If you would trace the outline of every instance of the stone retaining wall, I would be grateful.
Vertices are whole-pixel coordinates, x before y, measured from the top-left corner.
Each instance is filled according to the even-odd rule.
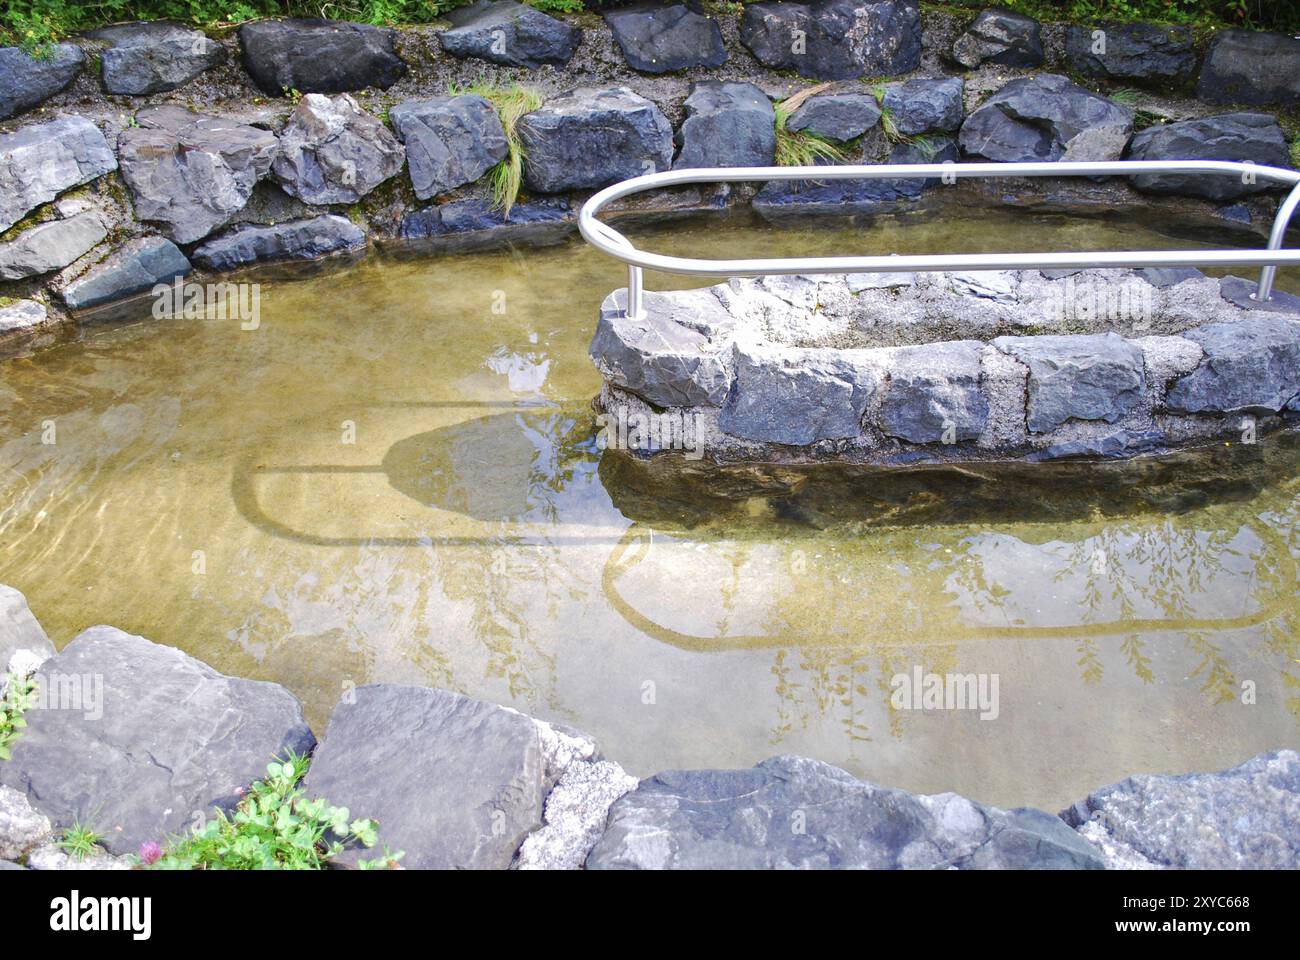
[[[1300,866],[1300,756],[1288,749],[1260,755],[1224,773],[1135,777],[1095,791],[1056,816],[1036,809],[1001,810],[951,793],[928,796],[873,785],[813,759],[777,756],[750,769],[669,771],[638,782],[584,734],[447,691],[381,684],[346,691],[318,744],[296,699],[278,684],[227,678],[180,651],[102,625],[83,632],[56,655],[18,592],[0,585],[0,653],[14,672],[35,676],[48,701],[26,713],[28,724],[8,760],[0,760],[0,869],[130,869],[142,844],[162,842],[234,803],[272,757],[287,749],[314,753],[305,791],[379,822],[379,844],[404,853],[404,867],[441,869],[886,868],[1032,869],[1289,868]],[[53,845],[54,838],[75,820],[103,834],[103,849],[85,860],[73,860]],[[348,867],[363,852],[350,848],[335,862]]]

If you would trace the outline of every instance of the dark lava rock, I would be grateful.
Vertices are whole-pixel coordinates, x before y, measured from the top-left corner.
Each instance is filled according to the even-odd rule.
[[[1201,870],[1243,869],[1262,870],[1294,870],[1300,867],[1300,757],[1292,749],[1261,754],[1236,767],[1220,773],[1135,776],[1094,792],[1061,813],[1061,817],[1086,835],[1096,830],[1128,860],[1166,868]]]
[[[309,204],[318,205],[355,203],[385,181],[400,172],[405,161],[405,151],[383,121],[363,111],[349,94],[332,97],[309,93],[300,100],[280,134],[278,152],[272,164],[272,173],[286,193]]]
[[[55,649],[29,608],[25,596],[17,590],[0,584],[0,676],[8,671],[10,660],[18,650],[30,651],[41,657],[54,656]]]
[[[73,82],[84,66],[85,56],[79,47],[68,43],[52,45],[46,57],[36,59],[18,47],[0,47],[0,120],[4,120],[32,109],[60,92]]]
[[[175,278],[187,275],[192,269],[190,262],[172,242],[162,237],[150,236],[129,241],[64,289],[61,295],[69,309],[83,310],[120,300],[149,290],[161,283],[171,283]]]
[[[1233,113],[1149,127],[1135,135],[1128,151],[1128,158],[1138,160],[1162,160],[1185,159],[1246,161],[1285,168],[1290,167],[1288,145],[1282,129],[1271,115],[1256,113]],[[1221,201],[1278,188],[1277,184],[1257,178],[1255,183],[1245,183],[1240,176],[1220,174],[1143,174],[1132,177],[1132,183],[1138,190],[1161,194],[1183,194]]]
[[[1274,287],[1267,302],[1254,299],[1258,289],[1258,279],[1246,279],[1229,275],[1220,280],[1220,295],[1225,299],[1244,309],[1300,315],[1300,297],[1279,290]]]
[[[1089,91],[1058,75],[1047,74],[1012,80],[992,95],[964,121],[959,137],[961,148],[966,154],[999,162],[1112,160],[1120,158],[1133,130],[1133,113],[1112,101]]]
[[[526,148],[525,182],[530,190],[546,193],[598,188],[632,177],[670,169],[673,151],[672,128],[656,105],[625,87],[606,89],[578,88],[545,103],[541,108],[521,118],[516,126]]]
[[[753,209],[766,218],[808,215],[866,215],[890,211],[902,204],[918,201],[925,188],[940,182],[939,178],[880,178],[876,179],[831,179],[816,181],[774,180],[765,184],[752,199]],[[957,160],[956,146],[951,140],[943,138],[928,145],[935,150],[931,154],[923,144],[901,143],[891,149],[888,163],[925,164]]]
[[[1141,349],[1114,333],[1091,335],[1048,335],[1021,337],[998,337],[992,342],[995,347],[1025,364],[1029,369],[1027,426],[1030,431],[1040,433],[1052,430],[1071,419],[1116,421],[1139,402],[1144,384],[1144,363]]]
[[[1163,432],[1158,430],[1138,432],[1122,429],[1098,438],[1082,438],[1051,445],[1045,449],[1029,454],[1027,460],[1042,461],[1079,458],[1098,459],[1114,459],[1125,458],[1157,448],[1165,442],[1166,438]]]
[[[281,96],[289,92],[334,94],[372,87],[387,89],[405,74],[407,68],[395,51],[395,30],[337,20],[306,19],[259,20],[243,24],[238,29],[244,65],[262,91],[273,96]]]
[[[962,35],[953,43],[952,56],[955,61],[968,69],[973,69],[984,63],[990,63],[1018,67],[1032,67],[1040,65],[1044,58],[1040,24],[1031,17],[996,8],[983,10]]]
[[[102,77],[108,93],[127,95],[148,95],[177,89],[207,70],[224,62],[227,53],[222,45],[200,33],[168,21],[115,24],[93,31],[88,36],[110,43],[110,47],[101,53]]]
[[[581,31],[532,7],[510,0],[480,0],[472,6],[451,11],[446,17],[453,25],[452,29],[439,33],[439,41],[446,52],[458,57],[471,57],[505,65],[534,69],[546,64],[565,65],[571,59],[581,39]]]
[[[108,234],[102,215],[95,211],[86,211],[68,218],[46,221],[26,230],[10,242],[0,244],[0,280],[14,280],[56,271],[70,264],[89,251]]]
[[[887,392],[880,408],[880,421],[885,434],[915,443],[956,442],[978,438],[987,423],[988,406],[980,387],[982,343],[975,341],[954,341],[899,348],[888,361],[890,378]]]
[[[680,133],[682,148],[674,164],[675,169],[710,167],[748,166],[771,166],[774,162],[776,142],[774,108],[766,95],[754,84],[716,81],[704,81],[692,84],[690,94],[685,102],[685,116]]]
[[[510,211],[508,219],[486,199],[470,199],[429,207],[407,214],[401,222],[400,237],[422,248],[453,252],[464,252],[511,246],[545,246],[560,242],[576,230],[576,219],[568,201],[564,199],[546,199],[515,205]]]
[[[389,117],[405,146],[409,173],[416,197],[426,200],[478,179],[507,156],[508,148],[505,133],[495,108],[482,96],[469,94],[399,104],[390,110]]]
[[[912,0],[888,0],[879,3],[866,0],[813,0],[807,3],[779,2],[746,3],[740,26],[740,40],[764,66],[777,70],[791,70],[804,77],[820,79],[851,79],[864,76],[898,75],[919,67],[921,55],[921,26],[918,4]]]
[[[118,143],[123,177],[130,189],[137,219],[159,223],[172,239],[179,243],[195,242],[227,223],[246,206],[257,182],[269,171],[277,150],[277,139],[272,132],[215,116],[192,112],[179,106],[167,105],[142,108],[136,115],[138,126],[122,131]]]
[[[964,82],[960,77],[936,79],[914,79],[888,85],[881,103],[888,112],[898,133],[905,136],[912,136],[935,132],[953,132],[961,127],[964,115]]]
[[[1281,34],[1243,30],[1226,30],[1217,33],[1202,67],[1197,88],[1197,98],[1214,103],[1233,103],[1253,105],[1278,104],[1293,105],[1300,104],[1300,39]]]
[[[1206,356],[1196,369],[1177,380],[1167,392],[1166,403],[1171,410],[1187,413],[1279,412],[1300,393],[1300,320],[1259,313],[1237,321],[1212,323],[1184,332],[1182,336],[1199,344]]]
[[[830,140],[844,142],[857,138],[875,125],[881,117],[881,109],[873,95],[866,93],[830,93],[811,97],[790,116],[786,123],[786,129],[793,133],[804,130]]]
[[[665,771],[647,780],[613,804],[606,831],[585,862],[588,869],[775,869],[786,868],[857,869],[1101,869],[1102,861],[1096,850],[1058,818],[1035,809],[1004,810],[976,803],[955,794],[920,796],[859,781],[842,770],[811,759],[781,755],[746,770]]]
[[[288,221],[269,226],[255,225],[241,226],[203,244],[193,252],[193,260],[202,267],[215,271],[226,271],[256,263],[267,262],[313,260],[329,256],[363,250],[368,245],[366,232],[343,216],[327,215],[314,218]]]
[[[103,847],[117,855],[137,852],[143,841],[163,841],[213,813],[213,807],[228,809],[237,804],[239,791],[266,774],[266,763],[289,750],[309,754],[315,743],[297,700],[280,685],[227,677],[178,650],[104,626],[87,629],[38,671],[37,680],[52,706],[29,711],[27,728],[12,750],[12,760],[0,764],[0,782],[23,793],[59,827],[78,820],[104,834]]]
[[[91,181],[118,168],[117,158],[96,125],[85,117],[66,116],[50,121],[26,126],[12,133],[0,135],[0,232],[7,230],[37,206],[54,199],[65,190]]]
[[[551,787],[537,723],[516,711],[441,690],[384,684],[362,686],[336,707],[304,783],[308,794],[348,807],[354,815],[378,820],[380,844],[406,853],[402,866],[418,869],[505,869],[526,836],[542,824],[543,800]],[[346,865],[368,856],[366,850],[348,850],[338,859]]]
[[[681,70],[697,66],[717,67],[726,62],[728,56],[717,21],[689,9],[685,4],[665,4],[650,2],[607,10],[602,14],[629,65],[639,71],[656,74]]]
[[[1197,60],[1191,27],[1136,23],[1104,23],[1096,26],[1069,26],[1066,33],[1066,60],[1069,66],[1083,75],[1105,79],[1141,82],[1177,82],[1190,78],[1195,69]]]

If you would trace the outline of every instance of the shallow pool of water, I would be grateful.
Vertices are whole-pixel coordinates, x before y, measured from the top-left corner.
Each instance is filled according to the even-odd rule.
[[[183,648],[228,673],[280,681],[302,698],[318,733],[347,685],[386,680],[442,686],[584,728],[637,775],[680,766],[743,766],[779,752],[811,755],[888,785],[1054,809],[1130,772],[1212,770],[1300,739],[1300,649],[1295,559],[1300,553],[1300,446],[1273,436],[1239,467],[1247,483],[1115,512],[1070,480],[1070,499],[1008,486],[1016,510],[952,509],[865,518],[754,496],[725,511],[693,505],[691,490],[641,486],[596,450],[590,401],[600,382],[585,353],[601,297],[624,282],[622,268],[577,242],[548,250],[424,260],[372,260],[310,280],[262,284],[260,328],[242,331],[237,321],[154,321],[94,329],[83,339],[0,365],[0,581],[18,587],[59,646],[90,624],[107,623]],[[817,231],[702,222],[629,232],[663,250],[700,255],[1170,246],[1141,228],[1043,217],[1006,217]],[[915,672],[997,675],[997,718],[971,711],[891,708],[891,678]],[[1142,471],[1111,473],[1111,489],[1145,484]],[[684,284],[657,276],[652,289]]]

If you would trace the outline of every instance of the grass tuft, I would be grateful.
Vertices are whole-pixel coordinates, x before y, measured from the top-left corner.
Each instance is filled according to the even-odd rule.
[[[53,843],[56,847],[65,852],[72,860],[83,861],[96,852],[103,835],[84,825],[77,819],[64,832],[61,838]]]
[[[778,166],[811,166],[822,160],[838,163],[844,160],[844,151],[829,141],[806,130],[792,131],[787,130],[787,121],[807,100],[828,88],[832,84],[822,83],[798,92],[774,105],[775,117],[776,145],[775,159]]]
[[[525,148],[517,128],[518,122],[523,116],[541,107],[542,99],[539,93],[515,83],[504,85],[484,80],[480,80],[466,87],[452,87],[450,95],[478,94],[493,104],[504,129],[507,142],[507,156],[488,172],[494,207],[503,212],[503,218],[507,219],[522,187]]]

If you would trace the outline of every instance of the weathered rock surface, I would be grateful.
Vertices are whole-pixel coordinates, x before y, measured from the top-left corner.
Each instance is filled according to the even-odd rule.
[[[404,867],[420,869],[505,869],[526,836],[542,824],[543,801],[552,784],[537,723],[510,709],[439,690],[391,685],[369,685],[356,688],[354,702],[343,701],[336,708],[304,784],[308,793],[379,821],[379,843],[405,852]],[[339,860],[348,865],[368,856],[364,850],[348,850]]]
[[[1220,279],[1220,297],[1244,309],[1276,313],[1286,313],[1300,317],[1300,297],[1274,288],[1266,302],[1256,299],[1258,291],[1258,278],[1249,279],[1233,276],[1226,276]]]
[[[670,169],[673,151],[672,129],[664,115],[654,104],[625,87],[608,89],[578,88],[545,103],[541,108],[521,118],[516,126],[526,148],[525,183],[530,189],[545,193],[598,188],[627,178]]]
[[[508,151],[505,133],[495,108],[483,96],[468,94],[457,96],[402,103],[390,110],[390,118],[405,147],[408,170],[416,197],[426,200],[465,184],[474,182],[507,156]]]
[[[854,139],[873,127],[881,118],[881,109],[874,96],[866,93],[831,93],[812,97],[800,106],[787,120],[786,129],[793,133],[805,130],[827,139],[844,142]]]
[[[921,28],[918,4],[909,0],[874,2],[867,0],[813,0],[807,3],[777,1],[745,4],[740,27],[740,40],[764,66],[778,70],[793,70],[801,76],[824,80],[903,74],[918,67],[921,55]]]
[[[916,443],[953,443],[980,437],[988,418],[988,404],[980,388],[982,344],[976,341],[952,341],[898,349],[891,360],[889,384],[879,414],[882,428],[886,434]]]
[[[507,245],[542,246],[560,242],[576,230],[576,219],[568,201],[563,199],[541,200],[513,206],[508,218],[488,200],[470,199],[429,207],[407,214],[402,221],[399,233],[404,240],[442,250],[461,252],[496,248]]]
[[[395,51],[395,32],[389,29],[337,20],[286,19],[256,21],[242,24],[239,29],[243,63],[259,87],[270,96],[282,96],[289,92],[335,94],[373,87],[387,89],[405,74],[407,68]]]
[[[193,252],[193,260],[201,266],[214,271],[226,271],[256,263],[312,260],[339,254],[352,253],[365,249],[368,243],[367,233],[346,218],[334,214],[307,219],[288,221],[270,226],[252,225],[242,226],[205,243]]]
[[[62,43],[51,46],[47,56],[35,58],[18,47],[0,47],[0,120],[8,119],[32,109],[62,91],[77,77],[85,63],[84,53],[75,44]]]
[[[101,53],[102,78],[108,93],[127,95],[147,95],[175,90],[194,79],[206,70],[225,62],[225,47],[201,33],[170,22],[156,21],[112,25],[90,32],[91,38],[108,42],[110,46]]]
[[[187,275],[192,269],[190,262],[173,243],[163,237],[151,236],[129,241],[64,289],[61,295],[66,305],[72,310],[86,310],[142,293],[161,283],[171,283],[175,278]]]
[[[920,198],[925,189],[940,182],[940,178],[910,178],[847,179],[808,181],[777,180],[766,183],[752,199],[753,209],[764,217],[775,218],[822,213],[830,215],[867,214],[890,211]],[[947,138],[936,138],[927,144],[906,142],[895,145],[888,156],[889,164],[922,164],[956,162],[958,155],[955,143]]]
[[[0,871],[24,870],[25,868],[16,863],[5,860],[0,860]]]
[[[21,336],[45,324],[48,314],[44,305],[37,301],[22,299],[0,306],[0,339]]]
[[[8,243],[0,244],[0,279],[12,280],[35,276],[61,269],[88,252],[108,234],[102,216],[92,211],[87,211],[69,218],[44,222],[25,231]]]
[[[1273,104],[1294,105],[1300,103],[1300,39],[1281,34],[1249,30],[1226,30],[1216,33],[1200,73],[1197,89],[1198,98],[1213,103],[1258,105]]]
[[[775,757],[747,770],[671,771],[651,777],[612,806],[607,830],[587,860],[587,869],[774,869],[787,868],[876,869],[1100,869],[1103,863],[1094,848],[1056,817],[1033,809],[1007,811],[978,804],[954,794],[918,796],[860,781],[839,769],[807,758]]]
[[[547,797],[544,810],[544,825],[525,838],[514,866],[522,870],[547,869],[580,869],[590,852],[605,830],[608,811],[615,801],[637,786],[637,779],[625,773],[620,765],[607,760],[571,764]]]
[[[158,223],[176,243],[194,243],[228,222],[247,205],[257,181],[269,171],[277,149],[277,139],[272,132],[220,117],[193,112],[179,106],[165,105],[144,108],[136,114],[137,126],[123,131],[118,142],[123,177],[130,189],[137,219]]]
[[[29,869],[48,871],[113,871],[134,869],[134,862],[129,854],[124,854],[119,857],[112,856],[97,847],[88,856],[74,856],[52,843],[47,842],[31,852],[27,861]]]
[[[216,807],[233,808],[240,790],[264,775],[267,761],[287,750],[309,753],[315,742],[296,699],[277,684],[229,678],[181,652],[108,627],[94,627],[81,634],[37,673],[47,705],[27,713],[28,727],[13,749],[11,760],[0,765],[0,783],[20,791],[59,827],[78,819],[103,834],[105,848],[112,854],[134,853],[142,842],[177,834]]]
[[[17,590],[0,584],[0,676],[10,671],[12,658],[21,651],[30,651],[40,660],[54,655],[55,649],[31,611],[23,594]]]
[[[655,74],[677,71],[696,66],[718,67],[728,59],[720,28],[716,21],[692,10],[684,3],[639,2],[626,7],[603,11],[602,15],[630,66],[639,71]]]
[[[1258,113],[1233,113],[1148,127],[1134,136],[1127,157],[1136,160],[1162,160],[1185,159],[1246,161],[1269,166],[1290,167],[1287,140],[1275,117]],[[1250,184],[1237,175],[1195,174],[1143,174],[1132,177],[1132,184],[1139,190],[1160,194],[1185,194],[1220,201],[1238,198],[1279,186],[1261,178]]]
[[[12,133],[0,135],[0,232],[7,230],[35,207],[52,200],[65,190],[91,181],[117,168],[117,160],[111,148],[95,124],[82,117],[66,116],[44,123],[28,125]]]
[[[7,786],[0,785],[0,861],[20,859],[52,831],[52,824],[46,816],[32,806],[24,794]]]
[[[381,121],[362,110],[348,93],[333,97],[309,93],[301,99],[280,135],[278,152],[272,164],[272,174],[288,194],[312,205],[349,204],[356,202],[402,169],[405,157],[401,144]]]
[[[452,29],[439,33],[439,41],[446,52],[458,57],[471,57],[505,65],[534,69],[546,64],[565,65],[571,59],[581,39],[581,31],[530,6],[510,0],[480,0],[472,6],[453,10],[446,17],[453,25]]]
[[[711,81],[693,83],[685,103],[686,116],[681,129],[682,148],[673,166],[677,169],[707,167],[747,166],[771,166],[774,162],[776,142],[774,109],[770,100],[754,84]]]
[[[1051,335],[1027,337],[999,337],[992,342],[995,347],[1024,363],[1029,369],[1027,426],[1032,433],[1047,432],[1071,419],[1116,421],[1139,401],[1144,380],[1144,364],[1141,350],[1115,333],[1090,335]]]
[[[1113,846],[1109,856],[1120,861],[1115,866],[1151,865],[1156,867],[1205,870],[1222,869],[1297,869],[1300,865],[1300,755],[1291,749],[1258,755],[1237,767],[1217,773],[1170,776],[1142,775],[1098,790],[1061,813],[1062,818],[1088,836],[1086,827],[1097,831]]]
[[[887,85],[881,104],[889,111],[896,130],[904,136],[914,136],[934,132],[949,132],[958,130],[962,125],[964,114],[964,81],[959,77],[936,79],[914,79]]]
[[[1300,321],[1266,314],[1259,314],[1240,321],[1209,324],[1184,332],[1183,337],[1199,344],[1206,355],[1198,369],[1178,380],[1167,392],[1167,403],[1170,409],[1182,412],[1278,412],[1300,394]]]
[[[952,59],[969,70],[985,63],[1019,67],[1032,67],[1040,65],[1044,58],[1040,24],[1034,18],[1000,9],[989,9],[981,12],[967,29],[953,44]]]
[[[1070,67],[1087,76],[1105,79],[1141,82],[1180,82],[1189,78],[1195,70],[1197,61],[1192,30],[1188,27],[1141,23],[1103,23],[1089,26],[1072,25],[1066,29],[1066,60]]]
[[[965,120],[958,139],[965,154],[1001,162],[1044,161],[1083,161],[1119,159],[1133,130],[1133,114],[1129,110],[1058,75],[1044,74],[1010,81],[988,99]]]

